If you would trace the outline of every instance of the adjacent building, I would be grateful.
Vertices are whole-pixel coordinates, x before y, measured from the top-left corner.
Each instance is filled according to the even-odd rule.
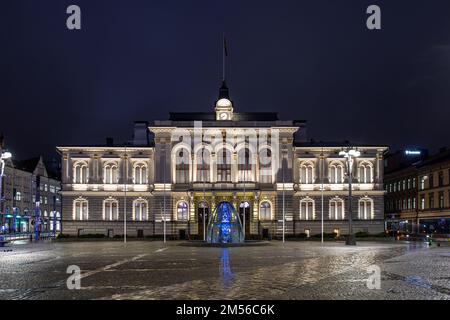
[[[102,146],[61,146],[57,148],[62,158],[63,232],[74,235],[87,234],[123,235],[126,224],[127,235],[138,237],[159,236],[165,232],[175,238],[203,239],[210,215],[221,201],[228,201],[239,212],[246,238],[280,237],[284,229],[287,235],[313,235],[321,232],[321,221],[323,216],[325,233],[344,234],[348,233],[348,182],[345,159],[338,154],[341,150],[349,146],[358,148],[362,155],[353,163],[353,207],[354,232],[384,233],[383,157],[388,147],[361,144],[313,142],[306,139],[306,120],[279,120],[277,113],[236,113],[226,85],[223,81],[216,103],[210,112],[170,113],[169,119],[150,122],[136,122],[133,139],[125,144],[114,144],[111,138]]]
[[[2,194],[3,201],[0,202],[1,222],[1,232],[10,234],[21,233],[34,232],[37,224],[39,232],[60,232],[61,228],[61,200],[60,196],[61,184],[57,172],[51,165],[44,163],[42,156],[30,159],[22,161],[8,159],[6,161],[3,179]]]
[[[418,196],[419,206],[418,222],[420,232],[435,234],[450,234],[450,150],[441,149],[439,153],[428,158],[417,165],[418,175]]]
[[[425,150],[411,151],[401,151],[386,157],[387,165],[386,169],[385,182],[386,197],[385,206],[387,230],[404,233],[423,233],[450,234],[450,151],[444,148],[434,155],[429,156]],[[398,161],[399,157],[403,161]]]

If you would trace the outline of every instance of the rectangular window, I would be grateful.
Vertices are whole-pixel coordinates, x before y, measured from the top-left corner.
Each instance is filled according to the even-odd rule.
[[[412,187],[415,188],[416,188],[416,178],[413,178]]]
[[[421,176],[420,179],[420,190],[424,190],[425,188],[425,176]]]
[[[441,172],[439,172],[438,179],[438,183],[439,187],[442,187],[444,184],[444,174],[441,170]]]
[[[439,193],[439,207],[440,209],[444,208],[444,192],[442,191],[440,192]]]
[[[429,193],[429,209],[433,209],[434,207],[434,193]]]
[[[402,183],[402,190],[406,190],[406,180],[403,180]]]
[[[429,188],[433,188],[434,186],[434,174],[432,173],[430,173],[428,177],[429,183]]]
[[[415,209],[416,209],[416,197],[413,197],[412,200],[412,208]]]
[[[18,191],[16,192],[14,197],[16,201],[21,201],[21,192]]]
[[[421,210],[425,210],[425,195],[421,195],[420,202],[420,208]]]

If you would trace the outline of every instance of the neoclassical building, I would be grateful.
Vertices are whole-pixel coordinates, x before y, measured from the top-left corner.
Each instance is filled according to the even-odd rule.
[[[348,233],[348,182],[345,159],[338,153],[349,144],[315,142],[306,140],[306,121],[279,120],[276,113],[236,113],[227,86],[223,82],[214,110],[208,113],[170,113],[169,119],[146,122],[136,122],[132,141],[124,145],[114,145],[110,139],[104,146],[62,146],[57,148],[62,157],[63,232],[71,235],[101,233],[110,236],[123,234],[126,216],[127,235],[141,237],[162,235],[164,231],[175,238],[203,239],[208,221],[217,204],[224,200],[230,202],[240,214],[246,238],[281,237],[284,223],[286,235],[312,235],[320,233],[322,217],[325,232]],[[383,146],[354,145],[362,154],[353,164],[353,207],[354,230],[375,233],[384,232],[383,156],[388,149]]]

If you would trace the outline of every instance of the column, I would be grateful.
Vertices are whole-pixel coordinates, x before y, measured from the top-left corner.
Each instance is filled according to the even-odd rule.
[[[237,183],[238,181],[237,164],[237,153],[235,152],[234,151],[231,155],[231,180],[233,183]]]

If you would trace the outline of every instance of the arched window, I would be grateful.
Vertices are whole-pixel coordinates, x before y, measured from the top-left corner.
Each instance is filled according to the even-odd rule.
[[[74,207],[73,214],[73,219],[76,220],[88,220],[88,202],[87,200],[82,198],[77,198],[79,199],[74,200],[73,209]]]
[[[344,167],[342,163],[340,162],[332,162],[329,167],[329,175],[330,183],[335,184],[340,184],[344,182]]]
[[[359,183],[372,183],[373,181],[373,176],[372,171],[373,173],[373,167],[371,163],[364,161],[366,162],[361,162],[359,165]]]
[[[313,182],[314,176],[313,171],[314,173],[314,165],[310,162],[305,162],[300,165],[300,183],[305,184],[312,184]]]
[[[308,197],[304,198],[305,199],[300,200],[300,219],[303,220],[314,220],[315,218],[315,204],[314,200]]]
[[[104,167],[104,183],[107,184],[116,184],[118,180],[118,169],[117,164],[113,163],[106,163]]]
[[[177,205],[177,220],[182,221],[184,221],[188,220],[188,206],[187,202],[183,201],[179,201]]]
[[[238,155],[238,181],[241,182],[253,181],[253,177],[251,161],[250,156],[250,151],[248,148],[244,148],[239,150]]]
[[[146,184],[148,181],[147,176],[147,165],[143,163],[138,163],[134,165],[133,172],[134,183],[137,184]]]
[[[176,163],[176,183],[189,183],[189,167],[190,159],[189,152],[186,148],[182,148],[177,151],[175,159]]]
[[[333,220],[340,220],[344,219],[344,201],[340,198],[336,197],[336,198],[331,199],[329,203],[329,218]]]
[[[271,204],[267,201],[264,201],[260,203],[260,220],[272,220]]]
[[[77,163],[76,161],[73,167],[73,182],[76,184],[84,184],[88,182],[88,166],[86,162],[82,161],[78,161]]]
[[[209,182],[210,180],[210,152],[207,148],[203,148],[198,151],[197,156],[197,181],[200,182]]]
[[[119,219],[118,212],[118,201],[114,199],[107,199],[103,201],[103,219],[106,220],[112,221],[117,220]]]
[[[136,221],[144,221],[148,220],[148,205],[146,200],[140,198],[133,201],[133,219]]]
[[[272,183],[272,157],[271,150],[267,148],[265,148],[260,151],[259,156],[259,182],[262,183]]]
[[[218,182],[231,182],[231,153],[228,149],[224,148],[217,153],[217,178]]]
[[[366,197],[359,199],[359,207],[358,218],[361,219],[372,219],[373,217],[373,200],[367,197]]]

